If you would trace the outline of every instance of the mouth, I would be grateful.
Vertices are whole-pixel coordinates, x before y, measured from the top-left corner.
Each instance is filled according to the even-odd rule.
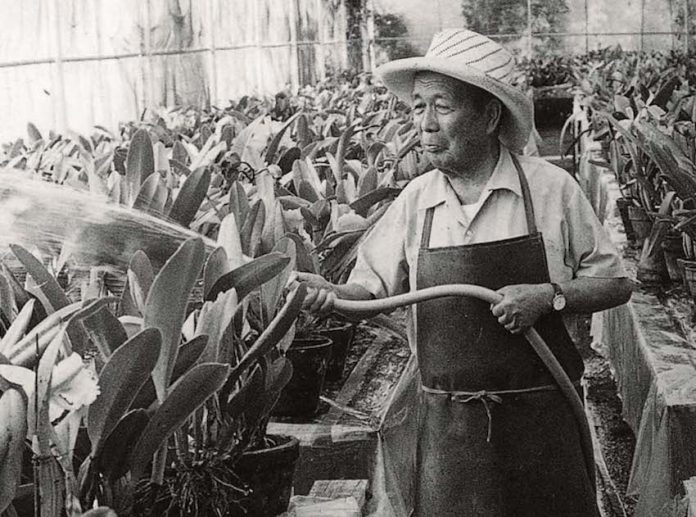
[[[444,147],[441,146],[436,144],[427,144],[425,143],[421,145],[424,151],[432,153],[436,153],[440,152],[444,150]]]

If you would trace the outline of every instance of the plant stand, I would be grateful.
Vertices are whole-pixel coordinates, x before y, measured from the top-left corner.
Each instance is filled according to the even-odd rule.
[[[648,292],[637,291],[629,304],[595,314],[592,323],[593,348],[609,358],[623,404],[623,417],[636,435],[637,441],[628,490],[630,494],[639,495],[634,517],[683,515],[676,513],[684,495],[683,481],[696,474],[696,350],[693,343],[692,323],[693,303],[685,297],[683,286],[672,287],[663,300]],[[617,216],[609,218],[607,226],[616,244],[625,248],[625,264],[631,277],[635,277],[637,264],[633,252],[625,246]]]
[[[368,514],[381,515],[384,508],[403,508],[402,495],[409,495],[408,480],[398,478],[402,473],[411,470],[403,467],[404,463],[410,461],[409,451],[415,450],[415,428],[411,429],[415,416],[404,418],[409,409],[414,406],[416,391],[415,361],[410,360],[408,348],[404,341],[384,332],[375,332],[373,341],[344,384],[328,412],[308,423],[270,422],[268,433],[296,436],[300,441],[300,454],[294,480],[294,494],[307,495],[317,480],[368,479],[372,496],[368,504]],[[393,355],[395,341],[399,342],[400,354]],[[406,445],[411,436],[414,441],[411,448]]]

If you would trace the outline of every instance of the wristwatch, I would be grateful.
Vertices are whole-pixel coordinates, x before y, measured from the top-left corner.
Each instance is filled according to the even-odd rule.
[[[565,308],[566,304],[566,299],[564,294],[559,284],[551,282],[551,284],[554,290],[554,294],[552,300],[552,307],[555,312],[561,311]]]

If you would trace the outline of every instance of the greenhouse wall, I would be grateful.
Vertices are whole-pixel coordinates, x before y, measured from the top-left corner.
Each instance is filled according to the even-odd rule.
[[[468,27],[497,38],[519,54],[537,56],[550,53],[563,54],[575,54],[619,44],[624,50],[667,50],[675,48],[684,49],[694,44],[693,35],[696,31],[696,0],[431,0],[426,3],[421,0],[373,0],[377,13],[392,13],[401,17],[408,28],[408,34],[402,38],[410,43],[415,53],[425,52],[433,33],[441,28],[454,27]],[[378,47],[392,38],[380,38],[378,33],[377,38]]]
[[[0,111],[4,119],[0,129],[0,142],[24,134],[26,123],[31,121],[41,129],[72,130],[88,133],[95,124],[114,130],[120,122],[139,118],[145,108],[179,105],[226,105],[228,101],[251,93],[272,94],[284,88],[315,82],[329,71],[347,68],[345,53],[346,22],[344,0],[26,0],[0,0],[0,10],[3,14],[3,34],[0,38]]]
[[[390,59],[424,53],[435,30],[453,26],[468,27],[496,38],[519,55],[537,57],[549,54],[573,54],[619,44],[625,50],[695,49],[696,0],[116,0],[0,0],[4,31],[0,41],[0,111],[4,119],[0,129],[0,141],[11,140],[24,133],[29,120],[41,130],[90,132],[95,124],[116,130],[118,123],[139,118],[145,109],[178,105],[221,106],[246,94],[268,94],[313,83],[338,69],[369,70]]]

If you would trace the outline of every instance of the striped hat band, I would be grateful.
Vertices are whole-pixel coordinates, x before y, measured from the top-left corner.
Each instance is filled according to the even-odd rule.
[[[469,66],[492,78],[505,83],[511,83],[514,67],[513,57],[506,49],[496,42],[480,34],[464,29],[446,29],[435,34],[425,57],[450,58],[461,64]]]

